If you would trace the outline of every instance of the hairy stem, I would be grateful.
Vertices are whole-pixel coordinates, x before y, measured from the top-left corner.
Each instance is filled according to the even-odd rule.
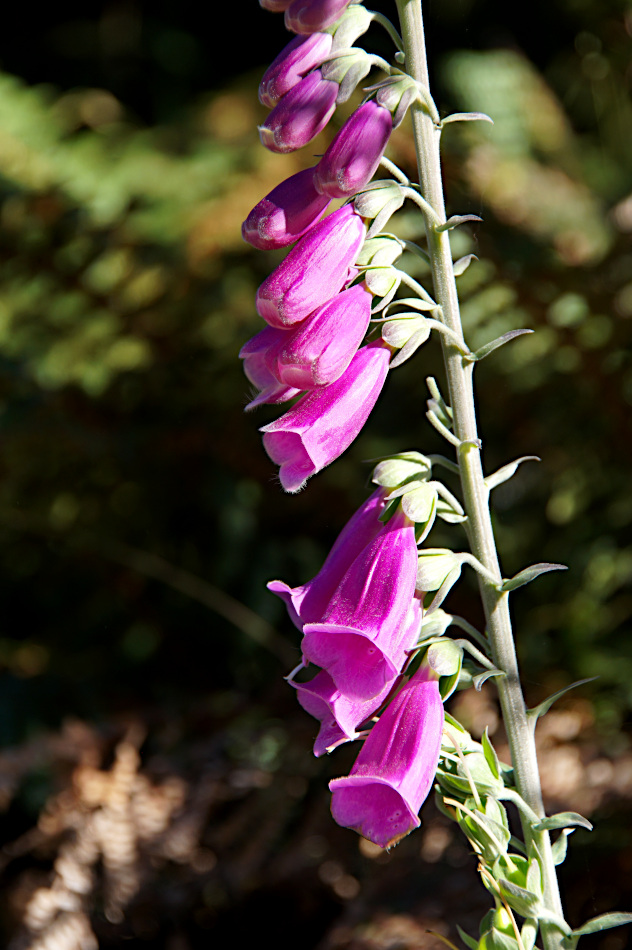
[[[454,433],[461,444],[458,459],[471,551],[498,584],[502,578],[489,509],[489,493],[484,483],[473,390],[473,363],[464,362],[460,348],[443,334],[441,338],[454,422]],[[534,813],[542,818],[545,814],[533,735],[527,716],[520,682],[507,595],[499,593],[493,581],[478,575],[493,663],[507,674],[497,681],[504,721],[508,736],[517,789]],[[446,222],[439,149],[441,130],[421,103],[411,109],[422,193],[435,214],[424,214],[436,299],[442,310],[442,320],[465,348],[448,232],[436,230],[434,215]],[[405,51],[407,72],[427,90],[429,85],[421,4],[421,0],[397,0]],[[523,819],[523,830],[527,847],[532,842],[538,849],[544,864],[544,899],[548,912],[562,919],[563,913],[548,832],[533,832],[530,824]],[[541,931],[546,950],[560,950],[564,935],[554,924],[542,922]]]

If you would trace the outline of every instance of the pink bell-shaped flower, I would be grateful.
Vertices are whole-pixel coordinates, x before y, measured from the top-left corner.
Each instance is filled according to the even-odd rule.
[[[284,489],[289,492],[297,492],[303,487],[307,479],[331,463],[346,450],[360,432],[382,389],[388,369],[390,352],[379,340],[360,348],[341,377],[329,386],[307,393],[283,416],[262,428],[264,448],[272,460],[280,466],[279,476]]]
[[[415,645],[421,624],[421,601],[414,597],[417,559],[417,548],[413,524],[400,509],[351,564],[331,598],[320,621],[304,623],[302,649],[304,658],[328,671],[340,691],[353,699],[368,699],[379,694],[386,684],[400,672],[406,660],[407,651]]]
[[[418,812],[432,785],[439,759],[444,718],[443,706],[437,681],[427,667],[421,667],[403,688],[383,713],[366,740],[348,776],[331,781],[329,785],[332,795],[331,809],[334,819],[339,825],[353,829],[382,848],[390,847],[420,824]]]
[[[388,682],[379,695],[368,700],[354,700],[341,693],[330,676],[326,671],[320,671],[313,679],[305,683],[288,682],[297,690],[297,697],[300,704],[308,713],[320,721],[321,725],[314,746],[314,754],[318,757],[344,743],[358,738],[356,729],[378,710],[393,687],[395,680]]]
[[[271,12],[284,12],[293,0],[259,0],[260,6],[265,9]]]
[[[295,588],[291,588],[283,582],[277,580],[269,582],[267,587],[284,600],[293,623],[302,631],[304,622],[321,619],[333,594],[348,569],[366,545],[372,541],[382,529],[383,525],[379,519],[385,507],[385,490],[379,487],[354,514],[339,534],[319,573],[307,583]]]
[[[320,70],[313,70],[285,94],[272,110],[259,130],[261,143],[271,151],[283,153],[294,151],[308,144],[318,133],[324,129],[335,110],[339,87],[337,82],[323,79]]]
[[[288,30],[300,34],[309,34],[326,28],[338,20],[349,4],[351,0],[292,0],[285,12],[285,25]]]
[[[345,198],[356,193],[367,185],[375,173],[387,144],[392,130],[392,117],[390,111],[371,99],[359,107],[348,119],[336,135],[316,167],[314,174],[314,182],[317,190],[331,198]]]
[[[242,235],[245,241],[258,249],[267,250],[281,248],[293,243],[305,234],[323,214],[331,202],[329,197],[316,191],[313,179],[313,169],[309,168],[301,171],[282,182],[275,188],[252,209],[242,226]]]
[[[285,341],[283,337],[289,331],[281,331],[271,327],[266,328],[246,343],[242,348],[239,355],[244,361],[243,367],[245,374],[249,380],[260,392],[246,407],[247,411],[263,404],[277,404],[290,400],[299,394],[300,390],[289,386],[279,381],[269,369],[268,362],[270,352],[281,348]]]
[[[327,33],[314,33],[308,36],[297,36],[282,50],[263,75],[259,88],[259,99],[262,104],[272,108],[315,67],[320,66],[327,57],[332,47],[332,36]]]
[[[305,234],[280,264],[259,287],[256,298],[257,311],[270,325],[282,328],[298,323],[337,294],[350,277],[351,269],[364,242],[366,227],[363,220],[350,205],[346,205],[320,221]]]

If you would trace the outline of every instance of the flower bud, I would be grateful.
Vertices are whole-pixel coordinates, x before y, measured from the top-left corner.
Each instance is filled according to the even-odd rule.
[[[297,34],[309,34],[322,30],[336,22],[349,4],[351,0],[292,0],[285,13],[285,28]]]
[[[359,107],[348,119],[336,135],[315,169],[314,182],[318,191],[332,198],[345,198],[356,193],[367,185],[375,173],[387,144],[392,130],[392,122],[391,113],[371,99]]]
[[[259,0],[260,6],[265,9],[271,12],[284,12],[293,0]]]
[[[295,86],[314,68],[321,65],[328,55],[332,46],[332,36],[327,33],[315,33],[309,36],[297,36],[283,49],[263,75],[259,88],[259,100],[263,105],[273,108],[281,98]]]
[[[288,338],[275,354],[274,364],[269,367],[280,382],[305,390],[328,385],[336,381],[346,369],[362,342],[370,321],[372,296],[363,285],[357,285],[339,294],[304,320],[294,332],[280,331]]]
[[[387,374],[390,352],[378,342],[363,347],[358,351],[341,377],[329,386],[307,393],[281,418],[262,428],[264,448],[272,460],[280,466],[279,476],[284,489],[289,492],[297,492],[303,487],[307,479],[331,463],[346,450],[361,430],[380,393]]]
[[[314,70],[289,90],[277,104],[259,129],[262,144],[272,151],[283,153],[293,151],[309,143],[327,124],[335,109],[339,86],[333,81],[324,80],[319,70]]]
[[[246,376],[260,392],[246,407],[247,411],[263,404],[277,404],[290,400],[299,394],[300,390],[288,386],[277,379],[270,370],[268,363],[271,354],[285,343],[284,337],[287,333],[272,327],[267,327],[245,344],[240,351],[239,355],[244,361],[243,367]]]
[[[270,325],[283,328],[298,323],[337,294],[348,280],[349,272],[362,245],[366,229],[362,218],[354,212],[353,208],[347,205],[339,209],[321,221],[308,231],[280,264],[258,288],[256,300],[257,311]]]
[[[275,188],[252,209],[242,226],[242,237],[255,248],[266,250],[281,248],[295,242],[310,229],[331,203],[331,199],[317,192],[313,182],[313,169],[305,169],[285,180]]]
[[[333,794],[331,806],[332,816],[339,825],[353,829],[382,848],[390,847],[420,824],[418,812],[432,785],[439,759],[444,718],[443,706],[436,680],[427,668],[421,667],[393,700],[381,716],[366,740],[348,776],[331,781],[329,786]]]

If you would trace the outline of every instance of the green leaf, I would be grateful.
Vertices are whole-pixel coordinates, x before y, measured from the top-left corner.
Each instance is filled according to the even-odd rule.
[[[478,950],[478,941],[471,937],[457,924],[456,928],[460,937],[463,942],[468,948],[468,950]]]
[[[395,356],[391,360],[389,366],[390,369],[396,368],[401,365],[415,353],[417,349],[427,341],[430,335],[430,330],[426,327],[422,327],[413,334]]]
[[[536,832],[561,828],[566,828],[575,826],[584,828],[589,831],[593,830],[593,825],[585,818],[577,813],[569,811],[555,814],[542,820],[537,824],[532,826],[534,831]]]
[[[414,487],[409,491],[403,494],[401,501],[403,511],[410,520],[416,523],[425,524],[431,516],[436,502],[436,490],[429,483],[423,483],[418,487]]]
[[[498,676],[503,676],[507,675],[503,671],[496,669],[486,670],[472,677],[472,683],[476,690],[480,691],[482,686],[487,679]]]
[[[436,232],[442,232],[453,229],[467,222],[472,221],[480,222],[483,220],[480,216],[469,214],[465,215],[457,215],[451,216],[445,223],[435,227]]]
[[[579,928],[572,931],[572,935],[578,938],[585,935],[598,932],[627,924],[632,923],[632,913],[616,912],[601,915],[588,921]]]
[[[478,257],[474,254],[468,254],[453,263],[453,272],[455,277],[461,276],[467,269],[472,261],[473,260],[478,260]]]
[[[483,748],[483,753],[488,764],[496,780],[500,778],[500,770],[498,757],[490,741],[488,733],[488,727],[486,727],[481,739],[481,743]]]
[[[529,583],[542,574],[552,571],[569,569],[566,565],[545,562],[541,562],[530,566],[524,569],[510,579],[505,579],[500,589],[502,591],[511,591],[516,589]]]
[[[463,358],[471,362],[479,361],[483,359],[495,350],[506,343],[521,335],[533,333],[534,331],[530,329],[517,329],[509,332],[484,345],[474,352],[467,355]]]
[[[500,879],[498,883],[501,894],[509,905],[519,914],[524,917],[537,917],[541,898],[537,895],[505,879]]]
[[[442,125],[456,122],[467,121],[483,121],[491,123],[493,125],[493,121],[487,114],[478,112],[468,112],[466,113],[456,113],[446,116],[441,122]]]
[[[538,932],[538,920],[531,918],[525,920],[521,929],[521,938],[524,950],[533,950],[533,949]]]
[[[566,857],[567,851],[568,837],[573,833],[574,829],[572,828],[562,829],[562,832],[553,844],[551,849],[554,863],[557,866],[561,865],[564,861]]]
[[[518,459],[503,466],[494,473],[484,478],[484,482],[488,490],[492,490],[494,488],[510,479],[515,473],[522,462],[529,460],[542,461],[538,456],[526,456]]]
[[[527,710],[527,715],[535,721],[539,717],[544,715],[556,701],[569,691],[577,687],[596,680],[599,677],[590,677],[575,682],[553,694],[537,706]]]

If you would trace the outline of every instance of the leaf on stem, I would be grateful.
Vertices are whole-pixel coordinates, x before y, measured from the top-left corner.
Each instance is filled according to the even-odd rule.
[[[479,216],[471,214],[464,215],[453,215],[443,224],[434,227],[438,233],[453,229],[463,224],[471,221],[476,222],[482,222],[483,219]]]
[[[567,565],[543,562],[529,566],[521,571],[512,578],[504,580],[500,590],[505,592],[514,590],[529,583],[542,574],[547,572],[568,569]]]
[[[632,923],[632,913],[616,912],[601,915],[588,921],[581,927],[572,931],[572,936],[578,938],[585,935],[620,926],[626,924]]]
[[[557,866],[561,865],[564,861],[566,857],[567,851],[568,837],[574,832],[575,828],[567,828],[562,830],[561,834],[552,845],[551,849],[554,863]]]
[[[494,124],[493,120],[486,114],[478,112],[469,112],[467,113],[456,113],[449,115],[442,119],[441,125],[464,121],[485,121]]]
[[[504,671],[496,669],[486,670],[472,677],[472,683],[477,691],[480,691],[485,681],[490,678],[500,676],[505,676]]]
[[[467,269],[472,261],[473,260],[478,260],[478,257],[474,254],[469,254],[463,257],[462,257],[453,263],[453,272],[455,277],[461,276]]]
[[[513,476],[522,462],[529,460],[542,461],[538,456],[526,456],[517,459],[503,466],[494,473],[484,478],[485,486],[490,490],[507,481]]]
[[[593,824],[578,813],[568,811],[555,814],[542,820],[532,827],[535,832],[552,830],[561,828],[578,827],[582,827],[589,831],[593,830]]]
[[[479,945],[478,941],[471,937],[457,924],[456,926],[459,936],[468,949],[469,950],[478,950]]]
[[[561,689],[553,694],[537,706],[527,710],[528,717],[534,720],[546,714],[552,705],[561,697],[571,690],[577,687],[593,681],[599,677],[590,677],[575,682]]]
[[[481,347],[476,351],[465,357],[468,361],[473,362],[480,361],[501,346],[519,336],[535,332],[530,329],[517,329],[508,332]]]

